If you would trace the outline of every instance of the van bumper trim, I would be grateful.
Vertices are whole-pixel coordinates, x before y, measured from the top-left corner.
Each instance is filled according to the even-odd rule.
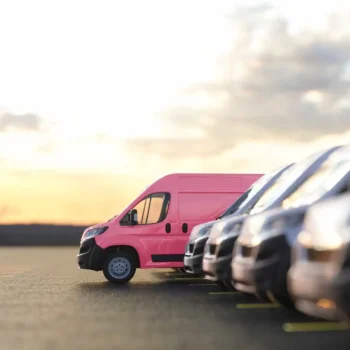
[[[184,258],[184,254],[153,254],[155,255],[151,255],[152,262],[183,262]]]

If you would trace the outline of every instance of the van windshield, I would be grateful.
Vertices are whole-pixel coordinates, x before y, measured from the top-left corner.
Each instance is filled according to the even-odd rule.
[[[320,157],[323,152],[317,152],[299,162],[287,169],[285,173],[280,177],[276,181],[261,197],[250,210],[250,212],[260,211],[272,204],[277,198],[291,186],[298,178],[316,159]]]
[[[311,176],[295,191],[282,202],[282,208],[291,208],[303,205],[311,204],[318,200],[322,197],[345,175],[350,169],[350,162],[343,159],[336,163],[337,164],[327,162],[321,167]]]
[[[240,209],[246,206],[247,203],[268,183],[278,172],[282,170],[282,168],[279,168],[259,178],[251,187],[250,193],[249,193],[247,197],[240,205],[238,209]]]
[[[237,211],[243,201],[245,201],[251,190],[252,189],[249,189],[241,195],[229,208],[227,208],[225,212],[217,218],[220,219],[230,215]]]
[[[232,206],[227,209],[219,218],[220,219],[222,218],[230,215],[242,208],[246,206],[246,205],[256,194],[257,193],[269,182],[271,178],[275,176],[282,168],[279,168],[265,175],[260,177],[257,181],[255,181],[247,191],[232,204]]]

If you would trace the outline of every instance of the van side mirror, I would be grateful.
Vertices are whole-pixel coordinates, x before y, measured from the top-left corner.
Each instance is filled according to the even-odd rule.
[[[138,224],[138,214],[136,209],[132,209],[129,214],[129,223],[132,225]]]

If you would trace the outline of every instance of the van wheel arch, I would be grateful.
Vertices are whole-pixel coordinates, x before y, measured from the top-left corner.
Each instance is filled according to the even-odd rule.
[[[120,245],[122,246],[112,246],[105,249],[105,258],[112,253],[119,252],[117,251],[122,251],[131,255],[133,258],[135,262],[136,266],[136,268],[140,268],[140,260],[139,255],[137,251],[134,247],[125,245]]]

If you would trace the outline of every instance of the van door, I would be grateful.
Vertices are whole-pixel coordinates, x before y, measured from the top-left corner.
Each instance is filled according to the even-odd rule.
[[[121,221],[121,225],[125,226],[126,233],[138,236],[142,246],[149,258],[145,267],[154,265],[159,266],[171,266],[171,263],[182,263],[184,255],[184,245],[179,238],[179,225],[177,221],[177,213],[176,196],[172,195],[168,192],[156,192],[148,195],[132,208],[137,211],[137,221],[131,225],[128,221],[127,216]]]

